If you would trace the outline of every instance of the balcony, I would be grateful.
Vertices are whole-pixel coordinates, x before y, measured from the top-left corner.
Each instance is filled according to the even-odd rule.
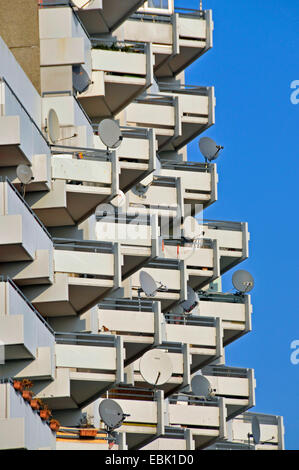
[[[187,284],[186,271],[183,262],[175,261],[170,261],[161,259],[150,262],[144,270],[150,274],[156,281],[159,286],[159,282],[168,288],[168,290],[163,289],[159,289],[156,294],[154,300],[157,300],[161,302],[162,311],[164,311],[172,305],[180,300],[187,288]],[[137,272],[128,279],[123,282],[124,293],[124,297],[136,299],[140,298],[145,299],[146,297],[144,293],[141,289],[139,277],[139,272]]]
[[[76,98],[70,91],[59,91],[55,92],[43,93],[42,104],[42,128],[44,133],[47,134],[47,121],[49,110],[54,109],[58,117],[60,130],[56,145],[62,142],[63,146],[75,148],[86,149],[94,147],[94,135],[91,123],[89,118]],[[62,150],[60,153],[64,153]]]
[[[145,0],[127,0],[124,2],[119,3],[118,0],[98,0],[94,1],[89,4],[83,0],[73,0],[74,8],[77,15],[83,23],[89,34],[110,34],[144,3]]]
[[[215,123],[215,100],[213,87],[197,87],[175,84],[168,84],[164,83],[160,93],[156,94],[148,94],[135,99],[119,116],[123,125],[129,126],[146,127],[155,128],[158,141],[158,151],[176,151],[187,145],[191,141]]]
[[[153,58],[151,48],[151,46],[140,43],[128,43],[121,41],[98,39],[92,39],[92,81],[87,90],[78,95],[78,99],[88,115],[95,123],[106,117],[113,117],[128,105],[137,96],[147,89],[153,82],[152,70],[153,66],[152,62]]]
[[[201,289],[209,283],[218,278],[220,274],[220,269],[219,264],[220,260],[219,251],[217,240],[203,239],[201,245],[197,247],[192,244],[181,239],[177,240],[169,239],[164,239],[160,253],[160,258],[171,262],[175,260],[184,263],[188,284],[195,290]]]
[[[199,303],[197,313],[200,317],[215,317],[221,319],[224,332],[224,346],[229,344],[250,331],[251,331],[251,321],[252,307],[249,294],[241,296],[232,294],[202,292],[198,292],[199,298]]]
[[[149,395],[143,390],[121,388],[115,393],[108,393],[110,397],[117,401],[125,413],[130,415],[119,429],[120,432],[125,432],[127,445],[129,450],[137,450],[162,437],[167,440],[182,439],[188,435],[190,440],[194,440],[194,448],[199,449],[203,448],[220,436],[224,436],[226,431],[226,425],[225,421],[226,417],[225,409],[222,400],[216,400],[212,402],[202,402],[191,400],[189,404],[186,402],[179,402],[175,404],[168,403],[164,399],[163,393],[158,391]],[[95,420],[96,422],[100,419],[96,414]]]
[[[128,19],[115,33],[119,37],[124,37],[125,40],[132,41],[152,42],[155,56],[155,65],[154,72],[157,77],[173,77],[180,73],[213,46],[213,27],[212,14],[210,10],[202,11],[183,8],[176,8],[174,14],[160,14],[159,11],[151,13],[147,12],[137,12]]]
[[[220,270],[222,274],[229,270],[244,260],[248,258],[249,254],[248,246],[250,237],[249,235],[247,223],[235,222],[211,221],[208,220],[203,222],[204,237],[209,238],[218,242],[220,259]]]
[[[47,384],[41,383],[35,383],[34,390],[38,397],[42,398],[49,406],[52,410],[60,410],[80,408],[89,404],[102,395],[111,388],[124,381],[124,365],[125,351],[123,347],[121,338],[111,335],[102,335],[67,333],[55,333],[56,344],[55,348],[56,364],[56,372],[54,381]]]
[[[245,413],[227,422],[228,433],[229,439],[224,441],[222,440],[216,442],[211,448],[213,450],[248,450],[249,447],[252,450],[284,450],[284,428],[283,419],[281,416],[269,415],[249,412],[251,413]],[[252,419],[256,416],[260,424],[261,435],[259,444],[255,445],[251,439],[250,447],[248,444],[248,433],[251,434],[252,430]]]
[[[34,192],[28,193],[26,198],[28,203],[42,222],[49,227],[71,225],[75,225],[82,220],[86,219],[95,209],[100,204],[113,198],[117,191],[119,182],[118,175],[118,166],[115,154],[108,155],[103,151],[99,151],[91,149],[64,147],[53,147],[51,160],[52,178],[51,187],[50,191]]]
[[[74,90],[81,91],[89,85],[91,77],[91,55],[90,50],[91,46],[89,36],[80,20],[74,12],[71,2],[50,2],[54,8],[39,8],[40,49],[41,81],[42,94],[47,94],[64,93],[68,92],[72,94]],[[43,2],[41,6],[46,7],[48,2]],[[61,21],[56,21],[58,17]]]
[[[245,369],[233,367],[209,365],[202,369],[202,373],[209,381],[216,397],[223,398],[227,411],[227,418],[230,419],[242,413],[255,405],[255,384],[254,371],[251,369]]]
[[[111,208],[112,214],[104,214],[103,212],[97,211],[95,225],[91,224],[91,227],[89,233],[93,232],[98,240],[114,242],[118,242],[129,247],[133,248],[133,246],[139,251],[140,255],[144,252],[149,251],[152,255],[146,260],[148,261],[158,256],[159,252],[158,247],[158,232],[159,234],[158,224],[156,216],[146,217],[131,217],[127,215],[114,213],[113,208]]]
[[[179,163],[162,160],[162,168],[159,176],[155,176],[153,181],[145,193],[139,193],[134,189],[127,193],[127,213],[132,214],[141,215],[156,214],[166,222],[173,224],[173,219],[178,219],[185,214],[195,214],[213,203],[217,200],[217,189],[218,177],[215,164],[203,165],[205,164],[187,162]]]
[[[122,191],[126,192],[134,185],[144,178],[156,168],[156,137],[153,129],[133,128],[121,126],[121,129],[123,140],[120,147],[115,150],[116,156],[119,163],[119,186]],[[97,126],[95,123],[93,126],[95,132],[94,139],[94,146],[107,154],[107,150],[97,134]]]
[[[51,283],[53,275],[52,259],[53,255],[53,244],[50,235],[12,184],[7,180],[4,182],[0,183],[0,196],[2,203],[3,212],[0,216],[2,229],[0,240],[0,274],[5,274],[11,277],[19,285]]]
[[[148,175],[152,170],[154,163],[154,147],[148,142],[147,149],[148,153],[135,161],[133,152],[131,158],[119,160],[115,153],[107,154],[107,150],[87,148],[60,146],[51,146],[52,156],[49,163],[45,158],[36,165],[36,171],[43,174],[47,174],[47,165],[51,164],[51,174],[52,178],[49,191],[47,185],[42,188],[47,190],[36,192],[31,192],[36,189],[33,183],[29,185],[26,199],[42,222],[48,227],[74,225],[84,220],[93,213],[98,205],[108,202],[115,197],[119,189],[126,191],[134,184]],[[153,133],[143,133],[144,138]],[[40,185],[41,181],[35,181]],[[150,141],[153,142],[153,136]]]
[[[48,145],[37,123],[29,113],[3,76],[0,80],[0,124],[0,167],[14,167],[21,163],[31,165],[33,160],[34,155],[49,154],[49,150]]]
[[[29,403],[25,402],[21,395],[15,391],[11,382],[2,380],[0,384],[0,433],[1,437],[0,444],[0,450],[55,450],[55,436],[46,422],[42,421],[38,414],[33,411]]]
[[[198,208],[201,204],[203,209],[214,203],[217,199],[217,194],[218,176],[215,164],[208,164],[193,162],[173,162],[168,160],[164,160],[162,155],[162,167],[160,173],[161,177],[168,177],[179,178],[180,180],[182,196],[184,204],[188,209],[190,214],[195,214],[198,212]]]
[[[201,319],[195,316],[184,318],[168,313],[164,315],[161,313],[159,303],[146,300],[141,301],[124,299],[110,299],[103,300],[98,306],[98,319],[99,331],[108,331],[113,334],[122,335],[126,352],[126,365],[130,364],[150,349],[158,346],[167,348],[170,343],[181,343],[188,346],[191,357],[190,370],[195,371],[222,355],[222,331],[220,323],[212,319]],[[185,382],[191,382],[186,371],[185,371]]]
[[[90,241],[63,240],[59,239],[55,241],[54,260],[54,280],[52,285],[47,287],[41,286],[24,288],[24,292],[36,308],[45,316],[76,316],[88,310],[110,291],[120,285],[121,279],[122,254],[117,244],[105,243]]]
[[[54,339],[53,332],[40,315],[28,301],[21,291],[11,279],[0,278],[0,289],[2,301],[0,308],[0,338],[1,342],[4,346],[4,365],[0,367],[0,376],[15,376],[16,370],[20,370],[21,360],[25,360],[23,361],[24,368],[32,360],[37,358],[37,354],[38,348],[53,348],[54,344]]]

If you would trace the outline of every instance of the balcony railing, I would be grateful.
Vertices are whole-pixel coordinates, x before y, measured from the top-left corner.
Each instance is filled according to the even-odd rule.
[[[25,199],[23,198],[19,192],[11,182],[8,177],[1,177],[0,175],[0,182],[4,182],[7,183],[21,201],[22,203],[30,213],[35,220],[46,234],[49,239],[52,240],[52,238],[50,234],[44,225],[41,221],[36,215],[35,213],[27,203]]]
[[[159,85],[159,89],[163,92],[182,93],[183,93],[194,94],[192,95],[208,96],[208,87],[193,85],[177,83],[165,82],[159,82],[158,87]]]
[[[124,52],[133,53],[131,52],[138,53],[146,53],[146,45],[145,43],[130,41],[121,41],[114,38],[109,39],[96,37],[90,37],[92,48],[96,49],[112,51]]]
[[[54,331],[44,318],[42,316],[34,307],[23,293],[19,288],[13,281],[13,280],[6,276],[2,275],[0,275],[0,282],[8,282],[13,288],[20,296],[25,302],[28,306],[39,319],[42,322],[52,335],[56,335]]]
[[[34,126],[35,128],[43,139],[45,142],[47,146],[48,144],[48,143],[43,134],[41,130],[35,121],[31,116],[21,101],[10,86],[4,77],[0,77],[0,85],[2,81],[6,86],[13,97],[17,102],[21,109],[23,114],[27,114],[26,115]]]
[[[101,347],[115,347],[117,344],[117,340],[116,336],[112,335],[105,335],[86,333],[57,332],[55,333],[55,340],[57,344],[79,345],[83,345]]]

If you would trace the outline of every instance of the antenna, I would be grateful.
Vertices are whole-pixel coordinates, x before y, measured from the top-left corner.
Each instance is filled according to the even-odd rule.
[[[142,289],[146,296],[147,297],[155,297],[157,292],[160,291],[166,291],[169,289],[165,286],[160,282],[159,281],[160,286],[157,286],[157,284],[153,277],[145,271],[141,271],[139,275],[139,279],[141,287],[141,291]]]
[[[199,398],[206,399],[210,398],[212,395],[213,390],[209,381],[205,376],[201,375],[196,375],[192,378],[191,383],[191,389],[193,394]]]
[[[66,137],[59,139],[60,133],[60,127],[59,120],[57,114],[54,109],[50,109],[48,113],[48,115],[46,125],[46,129],[50,143],[54,145],[55,144],[64,140],[71,139],[69,138],[77,137],[78,133],[74,133],[72,136]]]
[[[233,285],[240,295],[241,292],[243,294],[249,292],[253,289],[254,285],[254,280],[252,276],[248,271],[243,270],[239,270],[234,273],[232,277],[232,281]]]
[[[120,128],[118,124],[115,120],[109,119],[103,119],[98,126],[98,134],[102,142],[107,148],[107,152],[109,155],[109,149],[116,149],[121,145],[123,138]]]
[[[258,419],[255,415],[252,419],[252,428],[251,433],[248,433],[248,444],[250,448],[250,438],[253,438],[253,441],[255,445],[258,445],[260,442],[260,424]]]
[[[30,167],[30,166],[23,164],[19,164],[17,167],[16,171],[17,177],[21,183],[21,187],[23,192],[23,197],[25,197],[25,188],[27,184],[28,184],[34,179],[32,171]]]
[[[204,235],[204,232],[202,232],[200,225],[195,217],[190,216],[186,216],[184,220],[183,225],[183,236],[187,239],[194,240],[194,239]]]
[[[217,145],[214,140],[208,137],[202,137],[199,141],[199,148],[201,152],[205,159],[206,164],[208,161],[210,162],[217,159],[219,155],[220,151],[225,147]]]
[[[132,189],[133,192],[140,197],[144,197],[144,196],[149,189],[149,187],[153,184],[155,177],[157,177],[160,175],[162,167],[161,163],[158,157],[156,157],[156,168],[153,173],[152,173],[145,178],[140,182],[135,185]]]
[[[58,141],[60,133],[60,127],[59,120],[57,114],[54,109],[50,109],[48,113],[47,122],[47,129],[48,137],[51,143],[54,144]]]
[[[127,414],[124,414],[122,409],[119,404],[115,401],[110,399],[104,399],[99,406],[99,412],[101,419],[105,424],[107,429],[107,432],[110,433],[121,426],[127,416],[131,416]]]
[[[144,380],[155,387],[160,386],[166,383],[172,376],[173,370],[172,362],[168,353],[160,349],[154,349],[147,352],[141,357],[140,362],[140,372]]]
[[[183,301],[181,304],[182,308],[183,308],[185,313],[191,313],[193,309],[197,306],[199,302],[199,298],[197,293],[193,290],[191,286],[188,285],[187,288],[187,300]]]

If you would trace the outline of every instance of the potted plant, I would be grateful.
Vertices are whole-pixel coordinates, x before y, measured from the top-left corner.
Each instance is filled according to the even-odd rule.
[[[30,404],[33,410],[39,410],[40,407],[39,400],[40,399],[32,398],[30,402]]]
[[[13,380],[13,386],[16,391],[21,392],[22,392],[23,388],[23,386],[22,381],[18,380],[14,379],[16,380]]]
[[[58,432],[58,431],[60,427],[60,422],[58,420],[52,419],[51,419],[49,424],[50,428],[53,432]]]
[[[32,396],[33,396],[33,392],[29,389],[32,388],[33,384],[30,380],[26,379],[23,379],[22,382],[23,388],[22,395],[25,401],[31,402]]]
[[[40,415],[41,419],[46,420],[48,420],[52,414],[50,409],[49,408],[46,404],[42,403],[42,408],[40,410]]]
[[[99,429],[94,428],[89,418],[87,417],[85,417],[81,419],[80,424],[79,433],[79,437],[85,438],[89,437],[90,438],[95,438],[97,434],[98,430]]]

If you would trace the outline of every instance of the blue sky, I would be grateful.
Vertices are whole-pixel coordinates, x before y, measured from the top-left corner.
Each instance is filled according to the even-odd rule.
[[[205,218],[224,220],[248,221],[251,237],[249,259],[240,265],[255,276],[256,286],[252,292],[253,314],[253,331],[226,348],[226,359],[228,365],[254,368],[257,382],[255,411],[284,415],[286,434],[286,448],[299,450],[299,365],[292,365],[290,343],[294,340],[299,340],[298,257],[297,243],[299,226],[298,221],[298,136],[299,106],[291,103],[291,82],[299,79],[298,61],[299,43],[299,2],[292,0],[203,0],[203,9],[212,9],[215,26],[213,48],[186,71],[186,84],[214,85],[217,102],[216,111],[216,124],[205,133],[225,147],[218,161],[219,185],[219,200],[205,212]],[[188,160],[201,161],[197,138],[189,147]],[[176,0],[175,6],[198,9],[199,0]],[[223,288],[227,291],[232,288],[230,271],[223,279]]]

